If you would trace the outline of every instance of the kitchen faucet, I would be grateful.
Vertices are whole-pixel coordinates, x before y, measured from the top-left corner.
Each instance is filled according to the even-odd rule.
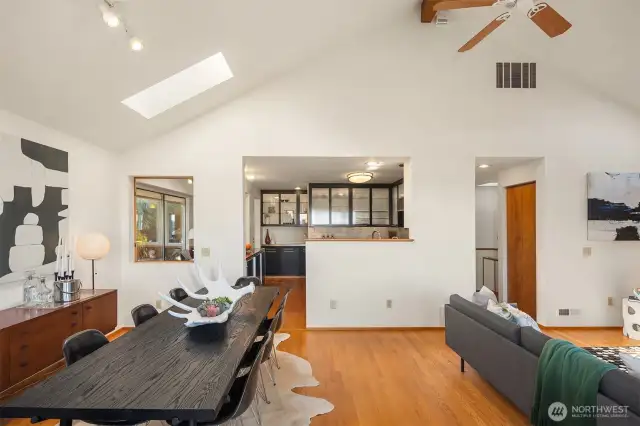
[[[377,239],[382,239],[381,236],[380,232],[378,230],[374,230],[371,237],[372,239],[376,239],[375,235],[377,234]]]

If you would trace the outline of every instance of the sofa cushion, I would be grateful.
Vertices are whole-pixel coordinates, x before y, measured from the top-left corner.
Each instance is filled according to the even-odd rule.
[[[546,342],[552,338],[536,330],[531,327],[521,327],[521,345],[530,352],[539,357]]]
[[[621,370],[616,369],[606,373],[603,377],[600,383],[600,392],[609,398],[621,405],[626,406],[636,414],[640,415],[640,380]]]
[[[488,328],[506,338],[516,344],[520,344],[520,328],[519,326],[504,319],[471,302],[456,294],[450,296],[450,305],[455,309],[478,322]]]

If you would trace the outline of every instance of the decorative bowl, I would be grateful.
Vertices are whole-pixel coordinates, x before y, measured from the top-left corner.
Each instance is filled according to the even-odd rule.
[[[251,284],[245,287],[239,289],[235,289],[225,280],[221,265],[219,268],[218,280],[210,280],[206,278],[199,265],[194,262],[192,266],[196,277],[199,283],[207,290],[207,294],[199,294],[192,291],[181,282],[179,278],[176,280],[189,296],[194,299],[211,302],[217,298],[228,298],[231,302],[228,308],[220,314],[212,317],[206,316],[202,316],[199,312],[197,307],[192,307],[173,299],[169,296],[159,292],[160,297],[172,305],[187,312],[188,313],[181,313],[170,310],[167,312],[174,317],[186,319],[185,327],[195,327],[208,324],[217,324],[226,322],[234,310],[236,304],[242,297],[255,291],[255,285]]]

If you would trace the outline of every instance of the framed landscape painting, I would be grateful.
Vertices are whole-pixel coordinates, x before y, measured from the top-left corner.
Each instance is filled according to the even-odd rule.
[[[640,241],[640,173],[623,173],[595,172],[587,174],[588,186],[588,239],[598,241]]]

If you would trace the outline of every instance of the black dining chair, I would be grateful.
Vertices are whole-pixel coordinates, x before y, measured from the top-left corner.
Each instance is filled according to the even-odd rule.
[[[94,329],[89,329],[74,334],[66,339],[63,343],[62,350],[66,365],[69,366],[79,361],[109,343],[109,341],[103,333]],[[97,425],[131,426],[141,423],[137,421],[121,420],[101,420],[91,422],[85,420],[85,423]]]
[[[158,315],[158,311],[152,305],[148,304],[142,304],[132,309],[131,313],[133,320],[134,324],[136,327],[140,325],[154,317]]]
[[[96,350],[109,343],[109,341],[103,333],[94,329],[89,329],[74,334],[66,339],[63,343],[62,350],[66,365],[69,366],[95,351]]]
[[[253,277],[244,276],[246,277],[241,277],[237,279],[234,286],[231,286],[235,289],[237,289],[245,287],[253,283],[256,287],[258,286],[262,286],[262,282],[259,277],[251,276]]]
[[[272,330],[274,334],[280,331],[282,327],[284,318],[284,313],[286,305],[291,289],[288,289],[283,297],[281,301],[278,309],[275,316],[271,318],[266,318],[261,324],[259,328],[258,335],[263,336],[268,330]],[[277,357],[277,353],[274,346],[272,351],[274,356],[275,363],[278,369],[281,369]],[[272,326],[275,322],[275,326],[273,329]]]
[[[265,348],[264,343],[250,361],[250,369],[247,374],[236,378],[228,394],[227,402],[225,402],[214,420],[208,421],[198,422],[197,426],[212,426],[238,419],[250,408],[258,425],[262,424],[259,408],[259,402],[255,398],[258,390],[260,367]],[[273,339],[273,335],[269,332],[265,337],[264,341],[266,342]],[[179,426],[187,426],[188,422],[181,422]]]
[[[261,365],[267,363],[268,371],[271,380],[274,386],[276,385],[275,376],[272,364],[272,352],[274,349],[274,340],[275,334],[273,330],[278,321],[272,321],[272,327],[263,338],[260,342],[255,342],[242,359],[239,370],[241,375],[246,372],[247,368],[250,367],[252,361],[260,349],[264,348]],[[261,369],[260,369],[260,386],[259,393],[262,398],[267,404],[271,403],[268,398]],[[277,316],[282,315],[280,311],[275,315]]]
[[[172,299],[179,302],[187,298],[189,296],[183,288],[174,288],[170,290],[169,294]]]

